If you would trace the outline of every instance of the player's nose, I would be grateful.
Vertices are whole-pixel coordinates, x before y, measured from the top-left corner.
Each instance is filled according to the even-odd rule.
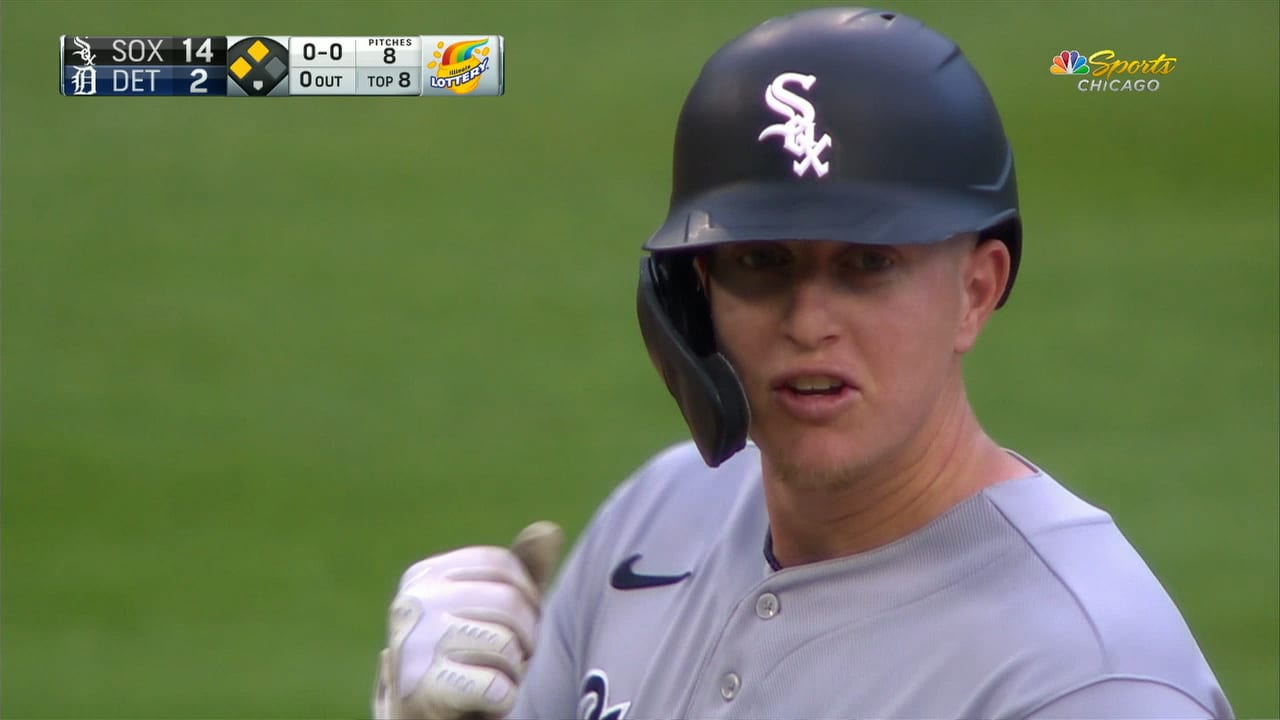
[[[834,306],[837,290],[825,273],[811,273],[797,279],[791,285],[782,325],[783,333],[797,348],[805,350],[817,349],[838,342],[840,331]]]

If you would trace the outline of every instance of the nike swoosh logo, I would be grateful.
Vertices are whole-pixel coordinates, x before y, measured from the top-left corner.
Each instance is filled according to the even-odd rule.
[[[632,566],[641,558],[641,554],[635,554],[622,561],[615,569],[611,577],[610,583],[613,588],[620,590],[631,590],[658,587],[676,584],[691,576],[691,572],[686,572],[680,575],[647,575],[635,573]]]

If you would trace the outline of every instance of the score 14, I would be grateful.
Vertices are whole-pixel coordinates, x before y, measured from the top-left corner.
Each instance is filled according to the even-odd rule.
[[[214,54],[212,45],[213,37],[197,38],[187,37],[182,40],[182,44],[185,48],[185,64],[214,64]],[[202,40],[198,48],[192,49],[196,42]],[[225,45],[223,49],[225,62]]]
[[[170,59],[172,76],[171,90],[173,95],[226,95],[227,38],[223,37],[177,37]]]

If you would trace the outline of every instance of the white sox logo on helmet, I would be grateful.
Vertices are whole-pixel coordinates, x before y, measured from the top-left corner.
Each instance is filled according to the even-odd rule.
[[[826,133],[816,139],[815,108],[808,100],[787,88],[787,84],[798,84],[804,90],[809,90],[816,81],[816,76],[787,72],[778,75],[766,88],[765,101],[769,108],[786,119],[786,121],[768,126],[758,136],[759,141],[776,136],[783,137],[783,148],[799,159],[793,162],[793,172],[800,178],[811,168],[818,177],[826,176],[830,165],[821,159],[822,153],[831,146],[832,138]]]

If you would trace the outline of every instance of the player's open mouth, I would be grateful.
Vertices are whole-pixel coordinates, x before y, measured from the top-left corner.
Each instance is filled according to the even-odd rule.
[[[830,370],[825,371],[814,369],[800,371],[775,377],[771,385],[773,390],[793,393],[806,396],[817,395],[835,395],[840,393],[846,388],[853,388],[853,383],[849,378]]]
[[[801,421],[821,423],[832,420],[845,411],[855,395],[856,388],[849,379],[827,372],[815,372],[811,371],[787,375],[776,380],[773,384],[774,396],[786,413]]]
[[[845,387],[845,383],[839,379],[826,376],[816,375],[818,376],[802,376],[790,380],[783,384],[785,388],[799,395],[836,395]]]

